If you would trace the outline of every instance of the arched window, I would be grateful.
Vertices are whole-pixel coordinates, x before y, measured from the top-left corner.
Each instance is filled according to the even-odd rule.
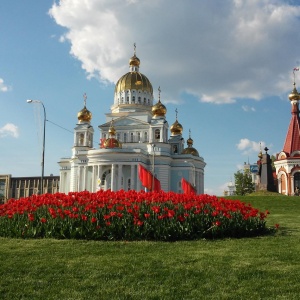
[[[146,132],[144,132],[144,141],[147,142],[148,140],[148,133]]]
[[[126,134],[125,132],[123,138],[124,136],[123,141],[125,144],[127,141],[127,132]]]
[[[139,131],[137,134],[138,142],[140,142],[141,137],[141,133]]]
[[[159,140],[160,138],[160,129],[155,129],[155,139]]]
[[[135,96],[133,96],[132,99],[132,103],[135,103]]]
[[[295,191],[297,186],[299,190],[300,188],[300,172],[298,172],[294,174],[294,189]]]
[[[79,138],[79,145],[83,145],[84,143],[84,134],[82,133],[80,133]]]
[[[130,142],[134,142],[134,134],[132,131],[130,134]]]

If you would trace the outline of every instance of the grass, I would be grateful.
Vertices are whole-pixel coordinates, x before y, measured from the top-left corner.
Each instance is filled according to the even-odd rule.
[[[235,197],[262,210],[269,209],[268,225],[280,224],[279,230],[275,235],[252,238],[218,240],[212,241],[205,240],[169,243],[163,242],[108,242],[44,239],[40,240],[0,239],[0,299],[197,299],[299,299],[300,289],[300,197],[277,196]]]

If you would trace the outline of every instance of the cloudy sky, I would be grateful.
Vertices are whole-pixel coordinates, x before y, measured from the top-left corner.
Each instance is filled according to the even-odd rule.
[[[205,170],[205,193],[221,195],[228,183],[245,162],[255,163],[261,146],[270,148],[269,153],[273,155],[282,149],[291,114],[288,96],[293,87],[293,68],[300,66],[300,2],[289,0],[150,0],[90,0],[32,1],[2,0],[0,4],[0,107],[0,174],[11,174],[15,176],[39,176],[41,168],[41,132],[43,120],[42,105],[26,103],[26,99],[37,99],[43,101],[47,113],[46,132],[45,175],[59,175],[58,161],[63,157],[70,157],[73,140],[72,132],[77,120],[77,113],[83,106],[83,93],[88,94],[87,107],[93,114],[92,124],[95,129],[95,147],[99,139],[97,126],[105,122],[105,113],[109,113],[113,100],[114,83],[128,70],[128,60],[133,54],[133,43],[137,45],[136,52],[141,61],[140,71],[152,81],[156,101],[158,97],[157,88],[161,87],[161,101],[168,107],[167,118],[170,125],[175,121],[175,109],[178,108],[178,120],[184,127],[183,136],[187,139],[190,128],[195,147],[207,163]],[[300,74],[295,73],[296,83],[300,84]]]

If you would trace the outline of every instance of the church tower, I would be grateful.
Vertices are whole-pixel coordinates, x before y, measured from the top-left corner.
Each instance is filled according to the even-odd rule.
[[[281,152],[277,154],[276,160],[274,163],[276,169],[276,173],[278,184],[278,192],[285,195],[294,195],[296,187],[300,188],[300,128],[299,109],[299,105],[300,95],[296,89],[295,76],[294,72],[294,87],[292,91],[289,95],[289,99],[291,103],[291,115],[292,115],[286,136],[285,142],[283,148]]]

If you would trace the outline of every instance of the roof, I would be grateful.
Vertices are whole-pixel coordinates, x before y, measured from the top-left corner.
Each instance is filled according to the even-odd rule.
[[[300,150],[300,124],[299,113],[298,102],[294,103],[292,103],[292,116],[287,133],[286,138],[283,149],[284,153],[285,152],[290,156],[292,152],[299,150]]]

